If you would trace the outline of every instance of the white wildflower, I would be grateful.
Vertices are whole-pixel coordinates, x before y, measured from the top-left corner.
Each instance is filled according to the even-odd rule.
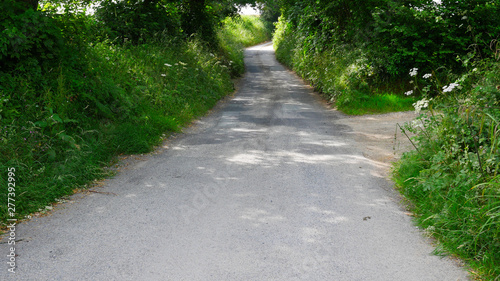
[[[419,68],[413,68],[412,70],[411,68],[409,75],[412,76],[412,77],[417,75],[418,69]]]
[[[168,67],[171,67],[172,65],[167,63],[163,64]]]
[[[467,16],[464,16],[460,19],[465,20],[467,19]]]
[[[430,100],[428,100],[424,98],[425,99],[420,100],[413,104],[413,105],[415,109],[415,111],[418,115],[423,108],[427,108]]]
[[[423,77],[424,79],[428,79],[428,78],[432,77],[432,74],[428,73],[429,74],[425,74]]]
[[[108,57],[106,57],[106,60],[110,60],[110,58]]]
[[[413,94],[413,90],[411,90],[404,93],[404,94],[408,96],[412,94]]]
[[[179,61],[179,65],[180,64],[184,66],[185,66],[188,64],[181,61]]]
[[[166,74],[161,74],[162,77],[166,77]]]
[[[419,128],[423,129],[423,125],[422,122],[421,122],[418,120],[414,120],[411,122],[411,126],[414,128]]]
[[[451,92],[454,88],[459,86],[459,84],[455,83],[451,83],[450,85],[446,86],[443,87],[443,92]]]

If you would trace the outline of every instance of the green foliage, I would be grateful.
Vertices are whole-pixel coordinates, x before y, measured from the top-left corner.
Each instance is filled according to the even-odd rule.
[[[500,31],[500,20],[499,11],[500,7],[492,1],[478,0],[480,1],[464,1],[456,2],[444,1],[440,6],[433,3],[416,3],[405,5],[389,2],[390,5],[378,7],[373,14],[373,34],[367,50],[374,59],[376,68],[393,76],[403,75],[405,70],[415,67],[424,70],[430,70],[445,66],[447,68],[456,72],[463,72],[462,63],[456,60],[457,56],[462,58],[472,52],[478,60],[491,55],[490,42],[496,39]]]
[[[224,27],[223,32],[225,32],[224,36],[228,38],[233,38],[241,43],[245,47],[252,46],[262,42],[269,41],[271,38],[271,30],[268,29],[265,22],[261,18],[257,16],[239,16],[237,17],[230,17],[226,18],[223,22]]]
[[[102,24],[103,28],[107,29],[107,32],[110,39],[120,42],[130,42],[135,44],[144,42],[151,38],[158,36],[163,32],[173,37],[179,35],[181,31],[181,16],[178,7],[173,3],[161,1],[154,2],[152,1],[119,1],[115,3],[114,1],[103,1],[97,10],[95,16]]]
[[[0,8],[2,12],[0,16],[0,28],[2,31],[2,36],[0,36],[0,71],[9,71],[15,69],[19,71],[25,71],[34,68],[40,68],[43,62],[54,60],[60,51],[62,35],[55,22],[52,18],[45,14],[31,9],[21,12],[16,9],[17,5],[14,1],[1,1]]]
[[[418,216],[419,225],[438,238],[443,251],[452,253],[468,261],[475,271],[486,279],[493,280],[500,275],[500,178],[499,174],[500,170],[500,64],[497,62],[485,64],[482,80],[476,81],[476,85],[461,98],[443,107],[436,104],[437,110],[423,115],[412,124],[408,124],[405,129],[416,135],[413,141],[418,149],[405,154],[394,170],[395,179],[402,192],[412,203],[414,211]]]
[[[282,15],[276,24],[276,28],[273,37],[273,44],[275,51],[276,56],[279,61],[283,63],[289,67],[293,68],[293,60],[294,50],[298,44],[296,37],[295,38],[293,27],[290,21],[286,20]]]
[[[260,18],[264,21],[265,24],[267,29],[271,31],[274,31],[274,23],[278,22],[278,20],[281,14],[280,7],[278,3],[277,2],[281,0],[267,0],[257,4],[257,6],[261,12]]]
[[[413,104],[415,103],[415,99],[411,97],[402,97],[397,95],[389,94],[366,95],[358,92],[348,94],[342,94],[336,102],[338,109],[347,114],[352,115],[359,115],[380,113],[384,113],[404,111],[409,111],[414,109]]]

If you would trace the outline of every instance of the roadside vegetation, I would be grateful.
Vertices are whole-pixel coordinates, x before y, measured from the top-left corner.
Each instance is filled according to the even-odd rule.
[[[456,92],[453,96],[437,97],[433,100],[425,98],[418,102],[417,109],[426,108],[414,122],[406,125],[403,129],[416,135],[413,139],[415,150],[404,154],[401,160],[394,166],[394,179],[401,192],[409,201],[410,207],[417,216],[417,224],[440,242],[436,253],[451,253],[465,260],[475,274],[486,280],[498,280],[500,276],[500,99],[500,64],[496,61],[489,61],[458,79],[459,83],[447,87]]]
[[[393,0],[359,1],[286,1],[282,1],[282,13],[274,34],[274,44],[278,59],[306,79],[339,109],[348,114],[382,113],[391,111],[414,110],[421,115],[413,123],[403,126],[403,130],[414,134],[413,143],[416,149],[405,154],[394,168],[394,180],[416,217],[416,223],[438,241],[436,253],[455,255],[464,260],[472,273],[479,279],[500,281],[500,42],[500,6],[498,1],[481,0],[461,1],[403,1]]]
[[[198,1],[185,1],[182,6],[175,2],[165,1],[106,1],[92,14],[88,14],[72,1],[46,1],[38,9],[28,8],[24,1],[1,1],[0,27],[3,31],[0,41],[0,171],[0,222],[5,223],[8,218],[21,219],[30,214],[43,211],[54,202],[94,181],[111,175],[105,168],[120,154],[147,153],[172,132],[178,131],[193,119],[206,113],[220,99],[233,91],[233,79],[243,73],[243,46],[270,39],[270,30],[256,17],[238,17],[232,3],[225,6],[214,1],[200,8],[195,5]],[[7,170],[14,168],[15,192],[15,213],[8,209]],[[245,33],[244,39],[232,35]],[[66,10],[62,14],[59,4]]]
[[[421,228],[438,240],[437,252],[456,255],[466,261],[469,268],[479,279],[500,281],[500,5],[497,0],[439,1],[426,0],[312,1],[302,0],[226,1],[204,0],[130,0],[126,1],[68,0],[0,0],[0,171],[0,221],[4,223],[10,217],[7,198],[15,199],[15,218],[21,219],[33,212],[41,211],[60,198],[98,179],[111,176],[105,168],[120,154],[148,152],[165,137],[206,112],[221,98],[233,91],[232,79],[244,72],[242,47],[268,40],[273,21],[277,21],[273,39],[277,58],[307,80],[340,110],[349,114],[381,113],[394,111],[415,110],[421,115],[413,123],[403,126],[403,130],[413,133],[415,150],[405,154],[394,168],[394,178]],[[258,2],[264,9],[261,17],[237,17],[235,5]],[[15,180],[15,198],[8,194],[8,176]],[[99,2],[92,13],[85,9]]]

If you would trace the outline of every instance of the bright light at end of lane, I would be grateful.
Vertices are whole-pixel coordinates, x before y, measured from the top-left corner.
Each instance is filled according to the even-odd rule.
[[[242,15],[260,15],[260,11],[258,9],[254,8],[249,5],[245,5],[247,6],[240,7],[238,10],[238,13]]]

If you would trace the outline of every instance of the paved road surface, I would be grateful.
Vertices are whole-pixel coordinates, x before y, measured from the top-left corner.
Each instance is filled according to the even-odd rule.
[[[271,45],[266,44],[246,50],[247,73],[237,94],[220,109],[199,121],[183,135],[172,141],[164,152],[146,156],[96,190],[109,193],[92,193],[59,206],[50,216],[36,219],[18,226],[17,237],[22,240],[17,243],[18,267],[15,276],[7,272],[7,244],[1,244],[0,249],[4,260],[0,280],[349,280],[440,280],[466,280],[466,273],[449,260],[431,255],[433,249],[404,213],[386,180],[378,175],[376,164],[363,157],[354,144],[349,127],[335,123],[342,115],[327,109],[309,88],[275,61]]]

